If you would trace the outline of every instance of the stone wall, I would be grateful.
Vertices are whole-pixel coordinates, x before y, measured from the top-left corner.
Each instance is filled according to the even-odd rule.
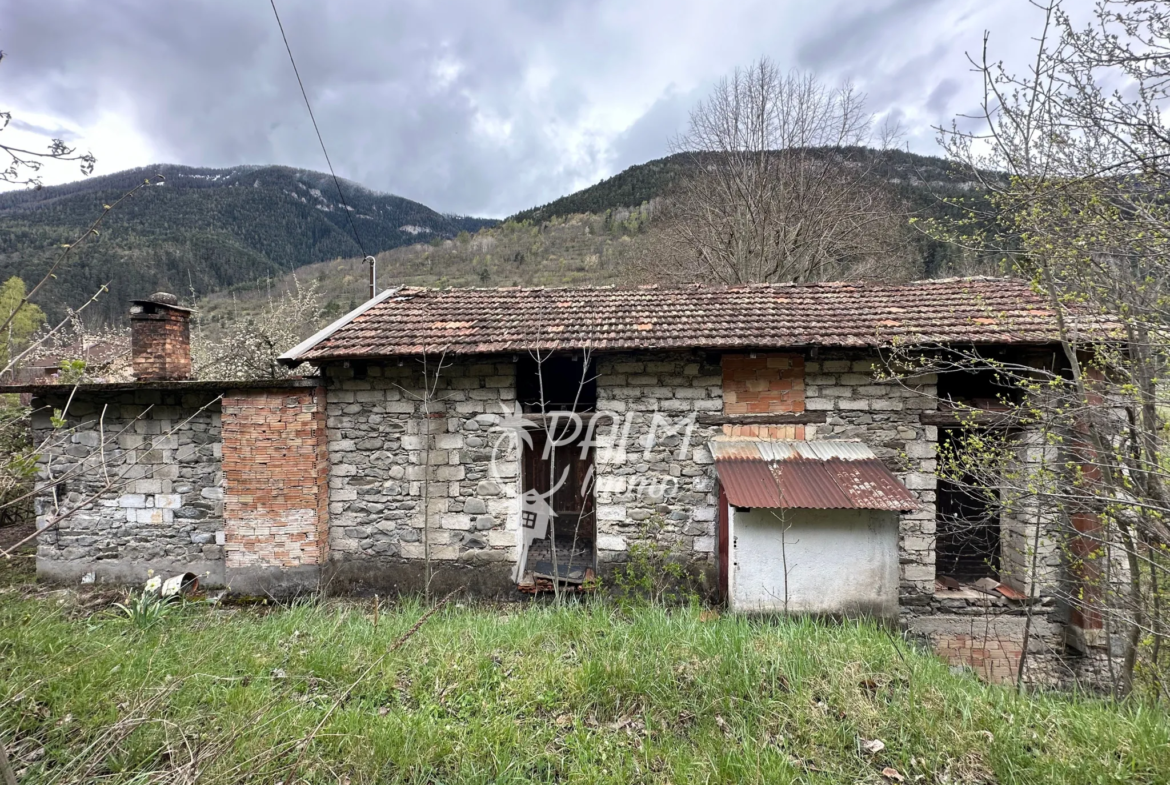
[[[1008,506],[1001,519],[1000,579],[1026,594],[1033,594],[1032,581],[1037,582],[1036,595],[1052,595],[1061,582],[1063,570],[1062,555],[1053,535],[1061,525],[1061,514],[1030,490],[1044,488],[1044,475],[1051,475],[1055,468],[1064,464],[1060,448],[1045,443],[1044,435],[1034,430],[1015,435],[1015,453],[1019,462],[1019,472],[1013,484],[1021,486],[1005,498],[1001,494],[1001,502]]]
[[[855,352],[822,352],[805,363],[805,407],[808,412],[825,412],[826,423],[806,426],[806,439],[855,439],[866,443],[896,474],[922,505],[920,510],[901,515],[899,551],[901,555],[901,600],[904,605],[927,604],[933,591],[935,575],[935,504],[938,428],[920,424],[921,413],[937,409],[936,394],[937,377],[933,374],[902,381],[878,381],[874,374],[885,367],[877,353],[866,356]]]
[[[701,353],[642,353],[597,357],[598,411],[612,413],[611,422],[598,422],[596,455],[597,555],[603,578],[613,564],[623,561],[631,543],[650,536],[705,572],[713,589],[715,574],[716,479],[709,443],[720,427],[697,424],[699,414],[719,414],[723,409],[722,372],[719,365],[709,363]]]
[[[507,357],[495,362],[447,361],[435,380],[433,363],[425,386],[419,362],[328,369],[328,417],[331,543],[335,576],[344,584],[416,589],[426,549],[435,573],[461,574],[461,568],[478,564],[484,573],[476,582],[504,590],[517,555],[518,465],[514,439],[499,431],[502,413],[514,405],[515,366]],[[605,354],[596,358],[598,393],[595,433],[597,555],[602,571],[624,560],[632,543],[651,536],[714,578],[716,501],[714,466],[707,444],[723,428],[696,422],[699,415],[724,413],[725,368],[698,352]],[[824,425],[780,426],[785,433],[759,433],[776,438],[842,438],[863,440],[891,465],[925,505],[923,510],[903,516],[901,525],[903,596],[929,595],[933,587],[934,481],[936,428],[920,426],[919,413],[933,406],[933,377],[917,379],[912,387],[874,381],[875,356],[863,360],[829,357],[805,361],[802,354],[726,355],[733,379],[773,412],[772,397],[783,411],[825,411]],[[502,443],[501,477],[490,476],[491,451]],[[424,484],[430,501],[423,515]]]
[[[38,469],[39,483],[36,504],[39,527],[47,526],[61,511],[77,510],[38,538],[38,575],[52,580],[139,583],[151,573],[165,575],[195,571],[207,585],[224,583],[221,471],[221,417],[218,396],[213,393],[143,391],[76,394],[64,412],[69,391],[33,399],[34,439],[43,446]],[[54,426],[54,410],[64,419],[59,428]]]
[[[228,390],[223,399],[223,451],[226,579],[233,591],[251,594],[268,592],[279,593],[317,588],[320,567],[328,555],[326,420],[323,388]]]
[[[473,592],[497,594],[514,590],[512,574],[518,550],[518,465],[514,439],[494,429],[515,405],[515,365],[509,360],[444,361],[436,377],[437,357],[426,366],[415,360],[356,368],[336,366],[326,369],[331,569],[330,584],[341,588],[421,591],[428,579],[427,558],[429,554],[431,589],[437,592],[466,585]],[[499,470],[499,477],[491,475],[492,464]]]

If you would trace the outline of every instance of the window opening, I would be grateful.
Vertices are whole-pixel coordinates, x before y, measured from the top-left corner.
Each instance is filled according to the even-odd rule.
[[[597,390],[596,374],[592,363],[583,370],[584,361],[581,355],[555,355],[544,357],[539,361],[528,353],[518,359],[516,370],[517,396],[524,412],[578,411],[592,411],[596,408]]]

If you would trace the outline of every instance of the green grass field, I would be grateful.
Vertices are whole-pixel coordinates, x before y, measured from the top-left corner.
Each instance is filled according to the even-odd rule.
[[[427,610],[420,602],[406,602],[374,612],[373,601],[321,601],[285,607],[226,608],[197,602],[175,607],[144,630],[109,605],[113,597],[43,589],[12,580],[0,593],[0,733],[21,783],[306,782],[323,783],[672,782],[848,783],[861,782],[988,783],[1155,783],[1170,777],[1170,722],[1159,708],[1065,695],[1019,695],[1010,689],[986,686],[873,626],[721,617],[695,609],[622,608],[600,601],[572,605],[480,606],[452,601],[393,653],[386,652]],[[876,755],[864,749],[874,739],[885,745]]]

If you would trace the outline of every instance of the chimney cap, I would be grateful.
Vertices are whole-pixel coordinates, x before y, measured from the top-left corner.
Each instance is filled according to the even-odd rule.
[[[186,313],[192,313],[193,309],[183,307],[178,305],[179,300],[177,296],[173,294],[159,291],[153,294],[149,298],[141,299],[133,299],[130,301],[132,305],[141,306],[147,305],[156,306],[161,306],[165,308]]]
[[[151,295],[148,299],[152,302],[168,305],[178,305],[179,300],[177,296],[167,292],[160,291]]]

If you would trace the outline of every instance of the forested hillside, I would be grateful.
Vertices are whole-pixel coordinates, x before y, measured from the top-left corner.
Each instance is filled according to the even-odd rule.
[[[160,165],[43,189],[0,194],[0,281],[15,274],[32,283],[102,210],[147,178],[162,174],[161,184],[147,186],[109,215],[99,233],[72,253],[64,270],[37,299],[51,320],[88,299],[105,282],[111,289],[90,311],[90,320],[116,324],[122,320],[126,300],[161,289],[199,298],[221,314],[231,301],[244,310],[273,291],[291,287],[293,270],[302,281],[318,281],[330,311],[336,313],[363,299],[366,287],[360,251],[329,175],[284,167],[244,166],[219,170]],[[421,204],[342,181],[346,202],[367,250],[379,255],[381,285],[470,286],[600,284],[626,279],[629,259],[655,252],[645,231],[655,199],[669,193],[671,183],[695,164],[691,156],[675,155],[634,166],[611,178],[542,206],[520,212],[506,222],[442,215]],[[967,178],[955,175],[943,159],[893,151],[852,148],[813,152],[840,157],[890,183],[910,217],[934,218],[953,211],[942,199],[981,198]],[[913,232],[913,260],[923,278],[963,272],[958,249]]]
[[[696,156],[689,153],[680,153],[630,167],[620,173],[593,185],[544,205],[528,209],[511,216],[508,220],[540,222],[552,217],[583,213],[601,213],[617,207],[636,207],[666,193],[673,182],[681,175],[692,171],[695,165],[716,157],[715,153]],[[942,158],[920,155],[898,150],[877,150],[863,147],[810,150],[815,156],[840,157],[859,165],[871,166],[875,176],[891,182],[915,210],[937,206],[938,197],[970,189],[970,177],[952,170],[951,164]]]
[[[649,208],[629,209],[619,208],[605,213],[558,216],[541,223],[507,221],[474,234],[462,233],[454,239],[438,240],[397,248],[377,255],[379,288],[383,289],[401,285],[450,287],[603,285],[628,281],[629,262],[635,255],[646,251]],[[201,300],[198,304],[204,324],[212,328],[234,319],[244,318],[298,286],[316,285],[326,320],[339,316],[364,300],[368,291],[368,269],[359,257],[311,264],[277,278],[239,285]]]
[[[65,268],[37,300],[52,319],[86,300],[105,283],[111,290],[91,310],[92,318],[113,322],[121,319],[126,299],[159,290],[204,294],[245,282],[277,276],[304,265],[336,258],[362,255],[330,176],[286,167],[245,166],[222,170],[160,165],[57,186],[0,194],[0,281],[16,274],[28,282],[38,281],[65,244],[72,242],[102,211],[104,204],[111,204],[148,177],[157,180],[110,213],[99,232],[72,253]],[[375,253],[427,239],[455,237],[461,231],[474,232],[496,221],[443,215],[423,205],[342,181],[342,189],[355,225],[368,252]]]
[[[958,171],[945,159],[895,150],[878,150],[862,147],[812,149],[812,155],[842,159],[854,166],[870,168],[873,178],[888,182],[903,205],[908,218],[926,219],[944,217],[959,218],[961,211],[953,205],[955,199],[978,200],[983,199],[969,173]],[[528,209],[511,216],[509,220],[539,223],[554,217],[585,213],[603,214],[607,211],[619,208],[637,207],[669,193],[670,187],[679,178],[718,154],[696,155],[681,153],[633,166],[610,178],[544,205]],[[961,250],[918,233],[913,238],[914,253],[921,261],[921,276],[929,277],[951,274],[959,267]]]

